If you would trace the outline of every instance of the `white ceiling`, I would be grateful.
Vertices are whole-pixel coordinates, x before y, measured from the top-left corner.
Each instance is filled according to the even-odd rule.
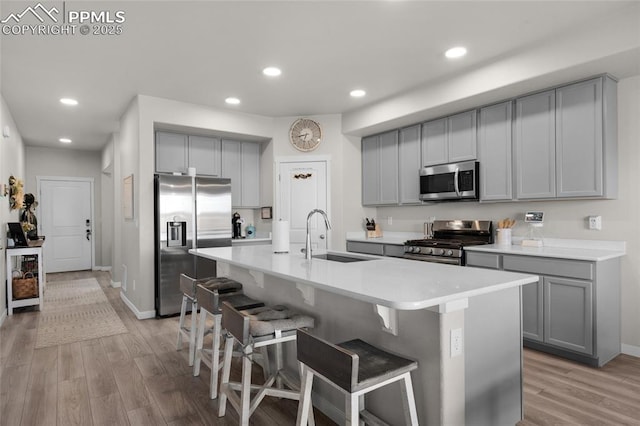
[[[118,127],[119,118],[136,93],[274,117],[339,113],[351,111],[415,88],[464,72],[554,40],[575,26],[581,28],[639,2],[605,1],[384,1],[221,1],[65,2],[66,9],[125,11],[122,35],[29,36],[1,35],[1,90],[26,145],[59,147],[58,137],[67,136],[75,141],[70,147],[81,149],[100,149]],[[456,61],[445,60],[442,52],[455,45],[466,45],[470,54]],[[11,12],[20,12],[32,2],[1,2],[2,20]],[[280,67],[284,73],[278,78],[265,78],[260,71],[271,64]],[[57,100],[62,97],[75,97],[81,104],[75,108],[63,107]],[[367,90],[366,98],[352,99],[347,93],[356,87]],[[236,107],[224,104],[225,97],[236,96],[243,102]],[[46,6],[63,2],[46,2]]]

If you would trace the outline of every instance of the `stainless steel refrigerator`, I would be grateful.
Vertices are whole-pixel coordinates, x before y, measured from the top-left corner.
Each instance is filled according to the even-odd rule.
[[[231,246],[231,179],[167,175],[156,174],[154,178],[155,200],[155,308],[158,316],[172,315],[180,312],[182,297],[179,287],[179,278],[182,273],[198,278],[216,276],[216,262],[187,253],[192,248]]]

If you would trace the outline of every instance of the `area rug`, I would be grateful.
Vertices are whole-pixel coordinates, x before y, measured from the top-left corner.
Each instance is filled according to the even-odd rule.
[[[36,339],[36,348],[46,347],[92,339],[119,334],[128,332],[126,328],[109,302],[98,282],[93,278],[56,282],[48,282],[45,287],[44,302],[41,310]]]

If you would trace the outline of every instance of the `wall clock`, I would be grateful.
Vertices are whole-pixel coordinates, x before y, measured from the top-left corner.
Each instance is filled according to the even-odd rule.
[[[293,123],[290,129],[290,143],[297,149],[304,152],[311,151],[317,148],[322,140],[322,132],[319,123],[311,119],[305,118],[300,118]]]

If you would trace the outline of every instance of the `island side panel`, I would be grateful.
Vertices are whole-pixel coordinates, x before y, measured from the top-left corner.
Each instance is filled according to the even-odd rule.
[[[521,324],[521,286],[474,297],[469,299],[469,306],[465,312],[465,367],[466,425],[478,426],[513,425],[520,421],[523,415],[522,398],[522,347]]]
[[[442,425],[441,398],[441,366],[440,331],[442,315],[428,310],[399,311],[399,335],[395,336],[383,331],[380,318],[374,311],[372,304],[321,290],[315,290],[314,307],[304,303],[301,292],[296,289],[295,283],[265,274],[261,283],[256,283],[256,279],[247,269],[223,264],[218,271],[220,275],[227,275],[243,283],[245,293],[268,304],[284,304],[316,318],[316,324],[313,333],[333,342],[340,342],[355,338],[359,338],[388,351],[417,360],[420,366],[412,375],[420,425]],[[366,408],[392,425],[399,424],[403,416],[400,384],[396,383],[366,395]],[[344,395],[320,380],[314,380],[314,405],[338,423],[344,422]],[[290,345],[286,350],[288,368],[296,370],[294,345]]]

